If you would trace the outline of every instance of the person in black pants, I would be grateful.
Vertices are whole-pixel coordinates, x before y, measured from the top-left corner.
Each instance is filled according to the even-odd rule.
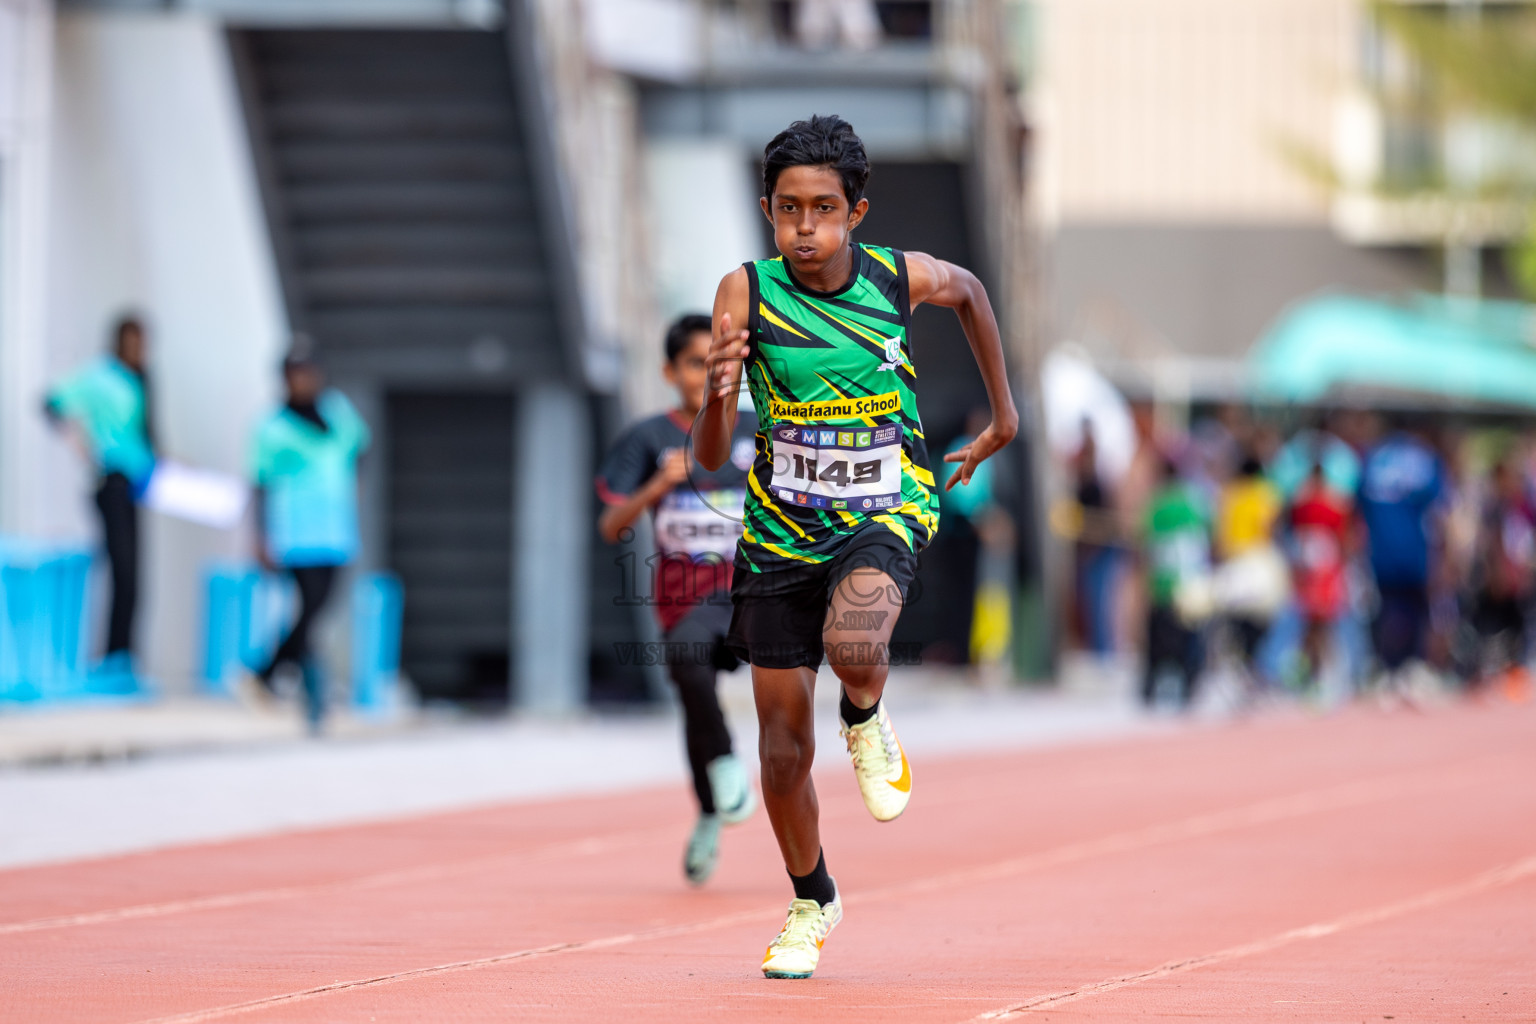
[[[691,313],[674,322],[666,336],[663,375],[679,396],[676,407],[633,424],[613,443],[597,473],[596,488],[604,505],[597,528],[607,543],[620,542],[648,511],[652,517],[658,553],[651,601],[664,634],[666,663],[682,704],[685,743],[699,815],[684,852],[684,875],[691,884],[704,884],[718,865],[721,827],[746,821],[756,804],[745,770],[734,753],[731,736],[716,690],[717,673],[739,664],[723,645],[731,621],[730,582],[748,471],[754,456],[755,419],[745,415],[734,438],[731,463],[709,473],[689,458],[690,430],[703,402],[711,324],[709,316]]]
[[[308,352],[307,343],[299,342],[283,364],[286,403],[263,422],[256,433],[253,457],[257,507],[257,558],[266,570],[286,573],[296,584],[300,606],[295,620],[269,661],[257,671],[257,682],[266,695],[274,694],[273,677],[284,664],[298,668],[305,697],[306,717],[312,732],[320,732],[326,709],[324,678],[311,645],[311,631],[331,594],[340,568],[355,558],[359,545],[357,514],[357,461],[369,442],[368,428],[349,401],[338,391],[326,388],[323,373]]]
[[[48,394],[44,408],[51,423],[73,427],[80,445],[100,475],[94,500],[101,517],[106,552],[111,569],[112,595],[104,657],[92,676],[114,689],[138,689],[132,655],[140,561],[137,507],[153,472],[155,460],[147,377],[147,337],[142,321],[130,316],[120,319],[114,330],[111,353],[70,376]]]

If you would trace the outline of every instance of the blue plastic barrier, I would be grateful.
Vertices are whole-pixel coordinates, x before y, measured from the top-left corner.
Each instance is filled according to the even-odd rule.
[[[224,564],[211,567],[206,574],[205,639],[203,657],[203,686],[208,693],[229,696],[240,673],[262,667],[270,658],[293,615],[296,599],[292,582],[282,576],[264,573],[253,566]],[[386,572],[358,576],[351,590],[351,706],[370,713],[385,713],[397,704],[403,588],[397,577]]]
[[[128,674],[92,674],[85,667],[84,634],[88,578],[93,556],[83,549],[54,547],[13,539],[0,540],[0,702],[33,703],[101,696],[131,696],[143,693],[143,682]]]
[[[291,582],[280,576],[264,573],[256,567],[242,564],[219,564],[206,570],[205,636],[202,683],[205,691],[217,695],[231,695],[241,673],[258,669],[265,664],[275,650],[285,624],[291,620],[295,599]]]
[[[356,710],[373,714],[387,713],[397,708],[399,701],[400,640],[403,609],[403,587],[398,577],[388,573],[374,573],[359,578],[354,585],[352,596],[352,704]]]

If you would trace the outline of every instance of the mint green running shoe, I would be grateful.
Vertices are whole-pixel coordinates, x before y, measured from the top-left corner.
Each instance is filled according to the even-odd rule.
[[[734,825],[746,821],[756,810],[756,798],[745,769],[739,759],[732,753],[713,759],[706,767],[713,794],[716,811],[725,825]]]
[[[721,828],[722,824],[719,814],[700,815],[686,846],[684,866],[685,876],[693,886],[703,885],[713,873],[718,863]]]

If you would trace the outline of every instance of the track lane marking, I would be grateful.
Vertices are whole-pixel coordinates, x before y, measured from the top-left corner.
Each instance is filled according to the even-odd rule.
[[[1431,792],[1453,790],[1476,782],[1476,778],[1457,779],[1455,775],[1492,762],[1511,760],[1510,755],[1488,755],[1448,767],[1402,773],[1312,790],[1118,833],[924,879],[899,884],[849,898],[851,902],[946,889],[957,884],[989,881],[1017,874],[1076,863],[1095,857],[1136,851],[1158,845],[1204,837],[1377,802],[1401,796],[1419,796]]]
[[[674,830],[657,828],[583,838],[514,853],[500,854],[442,865],[423,865],[338,881],[274,887],[45,917],[0,924],[0,936],[113,923],[352,891],[374,887],[438,879],[526,859],[541,860],[565,855],[584,856],[598,854],[633,843],[654,841],[671,836]],[[1054,858],[1067,857],[1069,862],[1088,854],[1118,852],[1117,844],[1133,840],[1137,849],[1149,833],[1170,829],[1169,840],[1202,835],[1201,826],[1224,829],[1231,814],[1259,814],[1248,823],[1261,824],[1266,813],[1284,812],[1288,803],[1338,791],[1346,801],[1355,788],[1379,786],[1413,773],[1402,773],[1330,789],[1306,792],[1128,833],[1123,833],[973,869],[977,880],[1036,866],[1053,866]],[[1437,782],[1444,781],[1444,767],[1423,771]],[[1452,766],[1467,768],[1500,755],[1490,755]],[[937,888],[938,884],[914,883],[914,892]],[[828,817],[829,822],[858,815],[846,813]]]
[[[0,936],[143,919],[373,888],[387,885],[439,879],[512,862],[595,855],[673,836],[674,829],[655,828],[591,837],[441,865],[423,865],[372,874],[345,880],[265,888],[53,916],[0,925]]]
[[[328,994],[366,987],[376,987],[431,976],[462,972],[514,961],[534,959],[566,953],[613,948],[641,941],[679,936],[761,919],[763,913],[759,908],[697,922],[686,923],[583,941],[549,944],[487,957],[419,968],[367,978],[336,982],[328,985],[207,1009],[151,1019],[140,1024],[197,1024],[222,1018],[307,1000]]]
[[[1075,863],[1110,854],[1135,851],[1162,844],[1203,837],[1409,795],[1421,798],[1428,791],[1460,788],[1476,779],[1456,780],[1453,776],[1492,761],[1507,760],[1509,755],[1490,755],[1455,764],[1309,791],[1121,833],[912,882],[896,883],[846,898],[852,906],[889,900],[934,890]],[[783,912],[774,907],[735,912],[710,919],[591,939],[543,945],[494,955],[346,981],[232,1004],[148,1019],[137,1024],[197,1024],[346,991],[387,985],[423,977],[467,971],[512,962],[602,949],[702,932],[759,920]]]
[[[1053,1009],[1072,1002],[1150,981],[1271,951],[1298,942],[1321,938],[1448,903],[1536,876],[1536,855],[1489,870],[1461,882],[1373,908],[1354,912],[1331,920],[1289,929],[1266,938],[1178,961],[1172,961],[1144,971],[1114,977],[1070,990],[1043,995],[968,1018],[963,1024],[973,1024],[1001,1020],[1043,1009]]]

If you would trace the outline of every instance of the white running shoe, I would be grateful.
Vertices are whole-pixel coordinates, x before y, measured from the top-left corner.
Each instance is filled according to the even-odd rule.
[[[842,721],[840,733],[846,741],[862,797],[871,814],[879,821],[892,821],[904,811],[910,798],[911,774],[907,759],[893,729],[882,700],[877,706],[875,715],[863,723],[851,727]]]
[[[791,901],[787,920],[778,935],[767,948],[762,970],[767,978],[803,979],[811,977],[818,964],[821,948],[828,934],[843,919],[840,896],[836,891],[835,880],[833,901],[823,906],[810,899],[795,899]]]
[[[690,883],[696,886],[703,885],[713,873],[718,863],[721,822],[719,815],[700,815],[687,844],[684,864],[685,876]]]
[[[724,825],[734,825],[746,821],[756,810],[756,800],[745,769],[739,759],[732,753],[713,759],[707,766],[707,773],[710,781],[717,813]]]

